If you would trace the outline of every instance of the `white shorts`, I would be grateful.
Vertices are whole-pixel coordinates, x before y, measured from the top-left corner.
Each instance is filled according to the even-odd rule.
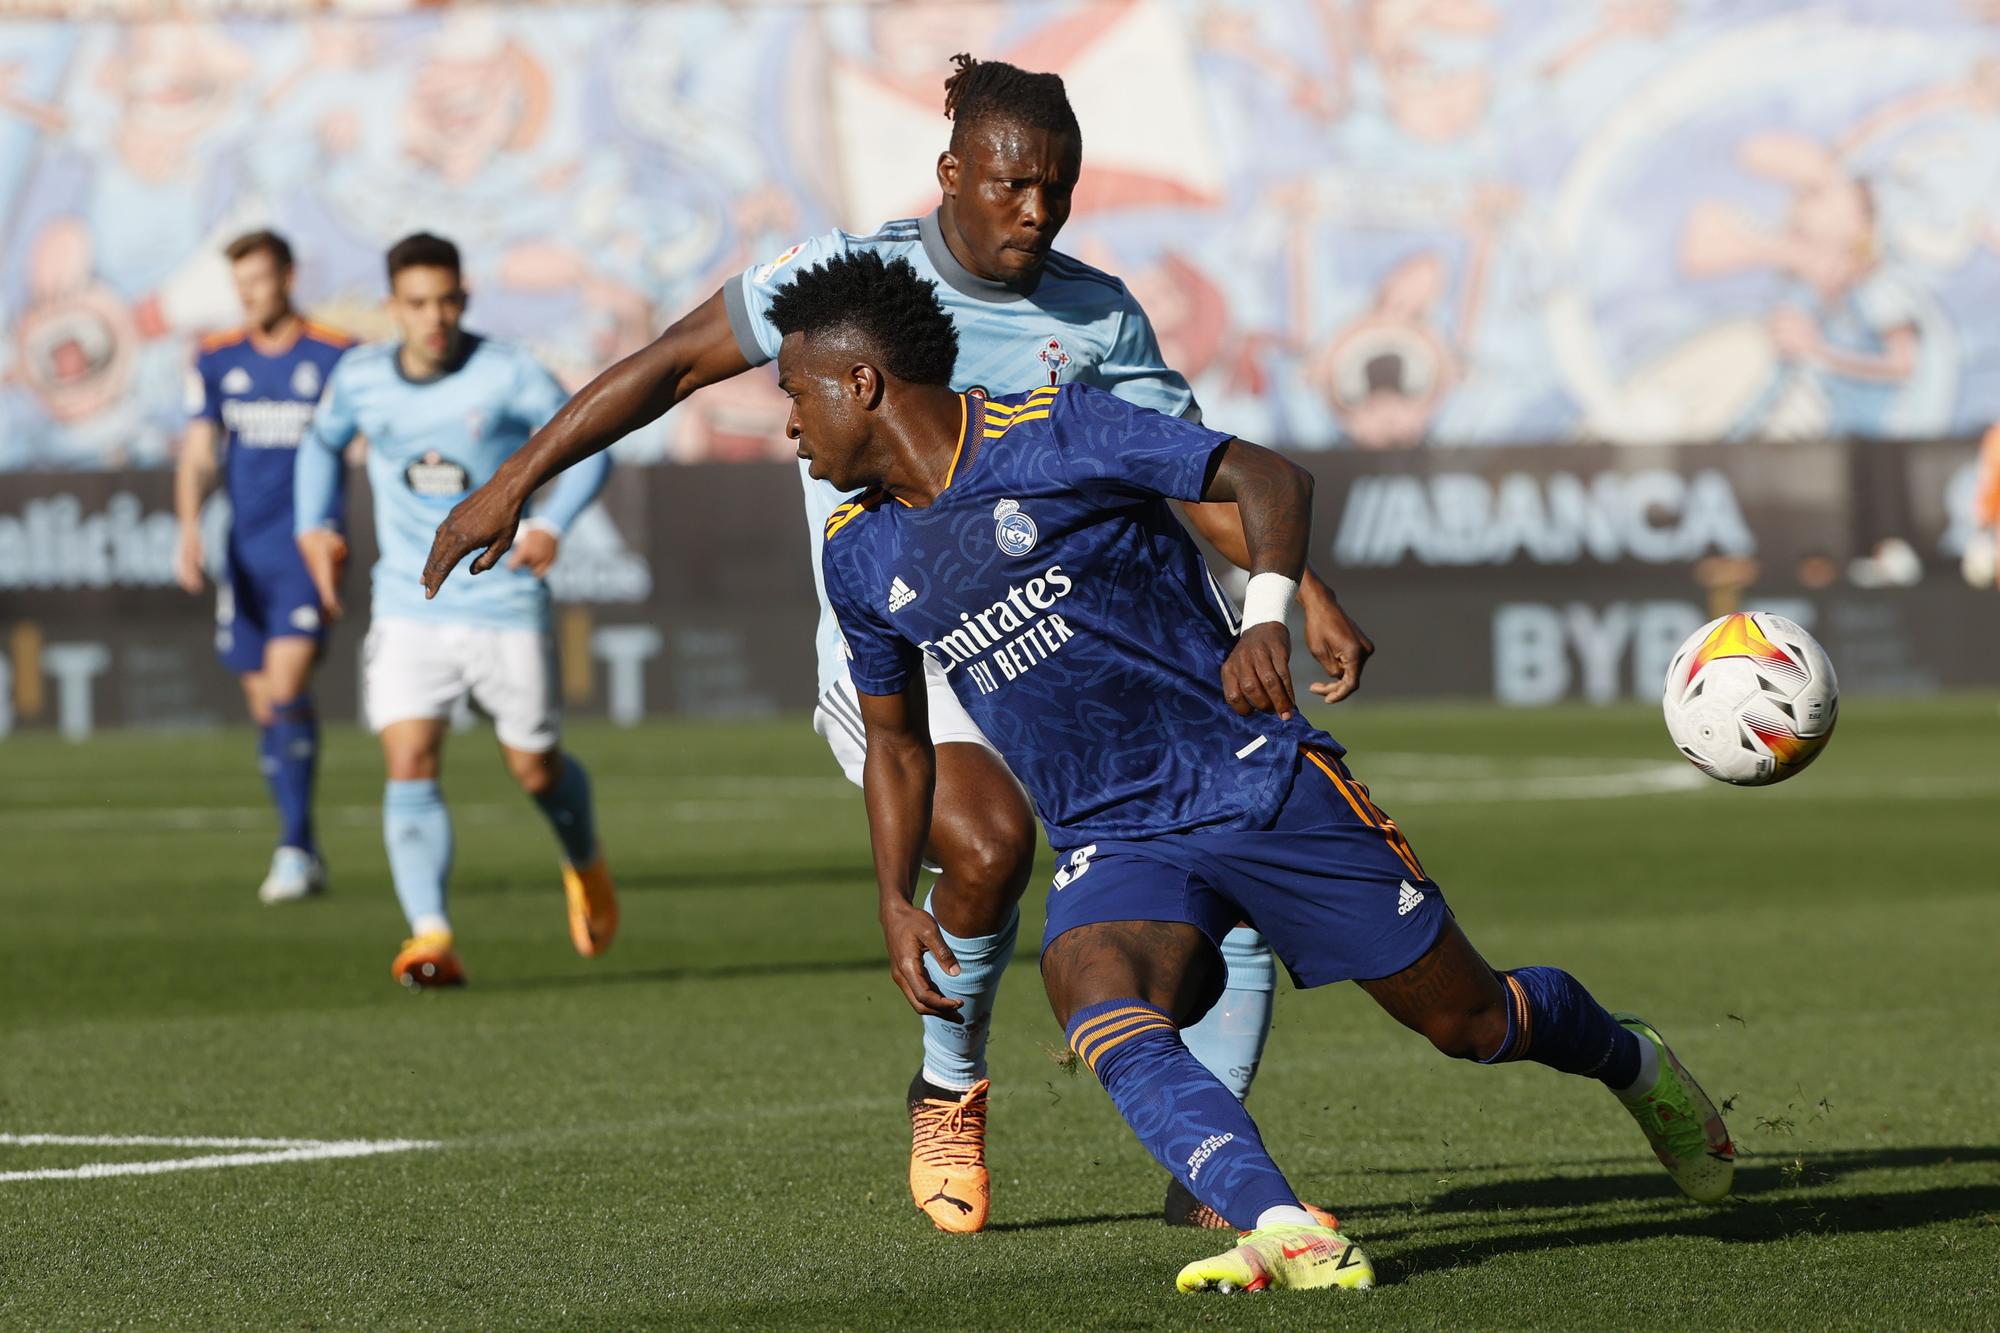
[[[862,784],[867,742],[854,687],[844,668],[840,679],[821,696],[813,718],[814,729],[826,740],[847,779],[858,787]],[[924,657],[930,733],[933,744],[973,743],[998,753],[963,707],[952,690],[943,671],[929,656]]]
[[[493,719],[497,738],[510,749],[543,754],[558,744],[560,720],[552,637],[539,631],[424,622],[386,617],[373,622],[364,645],[363,693],[368,724],[377,733],[396,721],[449,718],[457,702],[469,693],[475,705]]]

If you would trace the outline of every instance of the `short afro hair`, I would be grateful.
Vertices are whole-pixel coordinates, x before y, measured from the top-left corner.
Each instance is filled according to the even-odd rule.
[[[946,80],[944,114],[953,121],[952,148],[958,150],[965,130],[989,120],[1004,120],[1036,129],[1067,133],[1081,146],[1080,126],[1066,94],[1064,82],[1058,74],[1026,71],[1006,62],[978,60],[964,52],[953,57],[954,73]]]
[[[837,330],[854,332],[873,347],[883,368],[900,380],[917,384],[949,386],[956,361],[958,342],[955,326],[938,298],[934,284],[920,276],[906,259],[885,260],[875,252],[860,251],[835,255],[800,273],[772,299],[768,317],[782,336],[797,332],[812,337]]]

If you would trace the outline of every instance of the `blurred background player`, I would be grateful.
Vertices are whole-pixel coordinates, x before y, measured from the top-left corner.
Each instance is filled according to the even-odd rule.
[[[1069,215],[1083,160],[1080,129],[1060,77],[960,56],[945,88],[952,138],[937,164],[941,206],[925,218],[890,222],[866,238],[837,231],[817,236],[744,273],[640,351],[599,376],[485,489],[457,510],[439,534],[425,578],[434,587],[465,553],[486,547],[475,574],[506,552],[521,502],[542,481],[653,420],[697,389],[773,360],[780,345],[768,305],[800,271],[831,255],[865,250],[905,258],[935,284],[961,331],[960,385],[1000,395],[1063,382],[1089,383],[1170,415],[1199,416],[1188,382],[1163,363],[1152,325],[1121,281],[1051,248]],[[983,1152],[988,1085],[985,1054],[991,1009],[1016,939],[1019,899],[1031,871],[1036,839],[1028,800],[1002,760],[934,670],[929,724],[939,761],[928,861],[944,870],[921,909],[901,895],[879,904],[893,975],[924,1023],[924,1061],[909,1089],[912,1200],[943,1230],[974,1233],[985,1226],[991,1197]],[[1248,1091],[1268,1030],[1275,971],[1269,951],[1251,930],[1229,939],[1230,992],[1189,1042],[1239,1096]],[[801,466],[821,610],[817,643],[820,699],[814,721],[850,780],[859,785],[867,748],[839,634],[817,565],[824,533],[850,510],[845,492],[812,478]],[[1308,645],[1334,679],[1313,688],[1331,703],[1352,691],[1372,644],[1350,623],[1327,588],[1308,574],[1304,596]],[[1188,519],[1221,553],[1242,565],[1247,554],[1234,506],[1190,505]],[[1181,1191],[1169,1190],[1167,1221],[1223,1226]]]
[[[488,579],[459,581],[443,596],[427,600],[419,576],[432,531],[454,503],[488,479],[562,404],[566,395],[552,376],[525,351],[462,330],[467,301],[457,247],[436,236],[417,233],[388,250],[389,307],[402,341],[357,349],[333,376],[302,450],[297,471],[296,538],[328,616],[339,615],[338,574],[347,549],[336,523],[344,478],[340,453],[357,433],[365,435],[378,545],[363,686],[369,725],[380,734],[385,760],[384,834],[394,885],[412,934],[393,962],[393,976],[411,986],[454,985],[464,980],[444,902],[452,855],[452,829],[438,781],[450,712],[466,694],[492,718],[507,770],[545,813],[559,839],[571,934],[578,952],[590,958],[609,948],[618,920],[614,888],[596,837],[589,777],[581,764],[561,750],[547,575],[563,533],[603,486],[610,459],[601,455],[563,476],[526,521],[507,567]]]
[[[246,321],[243,327],[204,340],[189,384],[190,420],[176,472],[174,501],[180,526],[174,577],[189,594],[201,593],[206,559],[201,532],[202,503],[220,475],[232,515],[218,577],[215,645],[222,664],[239,677],[250,715],[260,729],[260,764],[281,822],[278,844],[258,896],[267,903],[297,900],[322,891],[327,880],[311,822],[319,723],[308,686],[326,632],[318,595],[293,539],[294,466],[300,444],[329,375],[352,339],[302,318],[292,305],[293,254],[287,240],[270,230],[240,236],[225,248]]]

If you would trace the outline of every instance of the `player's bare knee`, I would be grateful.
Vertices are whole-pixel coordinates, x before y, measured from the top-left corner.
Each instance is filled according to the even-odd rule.
[[[962,889],[975,893],[982,899],[1005,900],[1009,905],[1018,898],[1032,869],[1034,846],[1032,835],[1025,838],[1001,823],[969,831],[944,850],[943,869]]]
[[[532,797],[544,796],[553,788],[561,771],[562,761],[558,751],[538,753],[515,751],[510,749],[505,752],[507,765],[511,774],[524,793]]]

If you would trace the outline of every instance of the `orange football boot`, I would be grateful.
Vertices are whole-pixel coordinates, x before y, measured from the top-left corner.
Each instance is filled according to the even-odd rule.
[[[450,931],[437,931],[406,940],[392,965],[392,977],[404,986],[414,989],[461,986],[466,983],[463,968],[453,948],[453,937]]]
[[[941,1231],[957,1234],[979,1233],[986,1226],[989,1209],[989,1176],[984,1160],[984,1140],[990,1080],[981,1080],[955,1100],[942,1100],[927,1096],[921,1071],[909,1089],[908,1106],[913,1127],[909,1179],[913,1201]]]
[[[580,869],[565,860],[562,871],[571,937],[576,951],[586,958],[599,956],[609,948],[619,926],[619,912],[615,888],[601,849],[593,861]]]

